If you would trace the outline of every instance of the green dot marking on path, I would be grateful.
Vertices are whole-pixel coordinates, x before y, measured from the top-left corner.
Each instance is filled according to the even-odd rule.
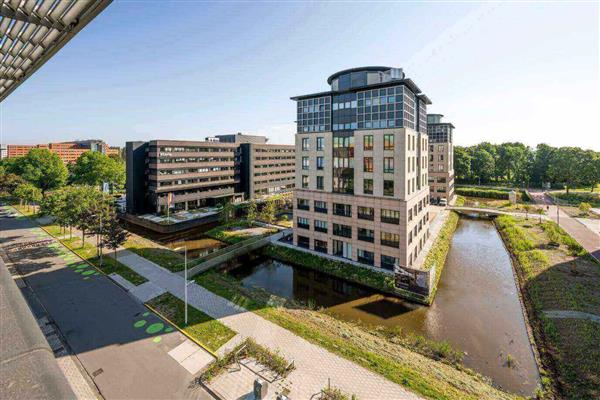
[[[145,317],[147,317],[149,314],[149,312],[144,312],[142,315]]]
[[[87,270],[83,272],[82,275],[90,275],[95,273],[95,271],[91,270]]]
[[[168,333],[173,331],[174,329],[173,327],[169,326],[165,328],[165,333]]]
[[[90,278],[87,276],[82,279],[87,280]]]
[[[146,327],[146,333],[150,334],[154,334],[159,332],[160,331],[164,328],[164,324],[159,322],[151,324],[147,329]]]
[[[144,326],[146,323],[146,321],[144,320],[139,320],[134,323],[134,327],[136,328],[140,328]]]
[[[154,337],[153,340],[154,343],[158,343],[161,342],[162,338],[163,337],[158,336],[156,337]]]

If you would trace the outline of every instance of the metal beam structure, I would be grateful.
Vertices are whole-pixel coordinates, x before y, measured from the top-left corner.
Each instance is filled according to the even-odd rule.
[[[1,0],[0,5],[0,103],[4,99],[56,53],[84,27],[109,5],[113,0]]]

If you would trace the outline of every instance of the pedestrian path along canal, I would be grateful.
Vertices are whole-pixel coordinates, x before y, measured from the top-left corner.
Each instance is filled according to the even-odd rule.
[[[434,303],[429,307],[420,306],[323,274],[272,260],[262,260],[237,268],[229,272],[247,287],[260,287],[274,294],[323,307],[341,319],[391,327],[399,327],[437,341],[445,340],[465,353],[464,365],[491,378],[495,385],[511,392],[523,395],[532,395],[539,381],[539,374],[529,340],[509,255],[492,223],[484,220],[461,218],[453,239]],[[513,366],[506,365],[508,358],[517,363]]]

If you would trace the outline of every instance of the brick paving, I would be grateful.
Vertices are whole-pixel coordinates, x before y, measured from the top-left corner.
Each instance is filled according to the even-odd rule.
[[[294,362],[296,368],[286,379],[292,389],[288,396],[294,399],[308,399],[327,385],[328,379],[331,379],[331,384],[364,400],[372,399],[385,400],[419,399],[418,396],[381,376],[309,342],[287,330],[259,316],[240,307],[194,283],[189,283],[188,288],[188,298],[190,305],[217,319],[244,337],[251,337],[258,343],[272,350],[277,351],[286,359]],[[158,286],[183,300],[184,296],[184,279],[152,262],[127,250],[121,250],[118,255],[119,261]]]

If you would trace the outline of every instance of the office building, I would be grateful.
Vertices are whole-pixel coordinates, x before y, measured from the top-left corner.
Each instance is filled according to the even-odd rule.
[[[429,234],[427,151],[428,147],[426,109],[430,101],[412,80],[406,77],[402,69],[386,67],[363,67],[338,72],[328,78],[329,91],[292,97],[297,103],[296,162],[296,187],[294,193],[294,244],[299,247],[348,259],[363,264],[391,271],[410,266],[420,253]]]
[[[225,202],[236,202],[292,190],[294,182],[294,145],[275,145],[267,144],[267,137],[237,134],[209,137],[204,141],[189,141],[155,140],[147,142],[126,142],[126,168],[127,212],[132,214],[155,213],[165,213],[168,206],[172,211],[191,210],[206,206],[213,206]]]
[[[6,152],[8,157],[21,157],[26,155],[31,149],[38,148],[42,148],[50,150],[53,153],[57,154],[65,164],[74,163],[85,151],[99,151],[108,155],[119,155],[120,151],[119,147],[110,147],[104,141],[91,139],[92,140],[81,140],[69,142],[61,142],[44,144],[26,145],[14,145],[8,144]]]
[[[453,131],[454,127],[452,123],[442,122],[443,114],[427,114],[427,127],[429,139],[429,176],[430,198],[433,203],[439,203],[440,200],[445,199],[448,203],[454,198],[454,178],[453,155]]]

